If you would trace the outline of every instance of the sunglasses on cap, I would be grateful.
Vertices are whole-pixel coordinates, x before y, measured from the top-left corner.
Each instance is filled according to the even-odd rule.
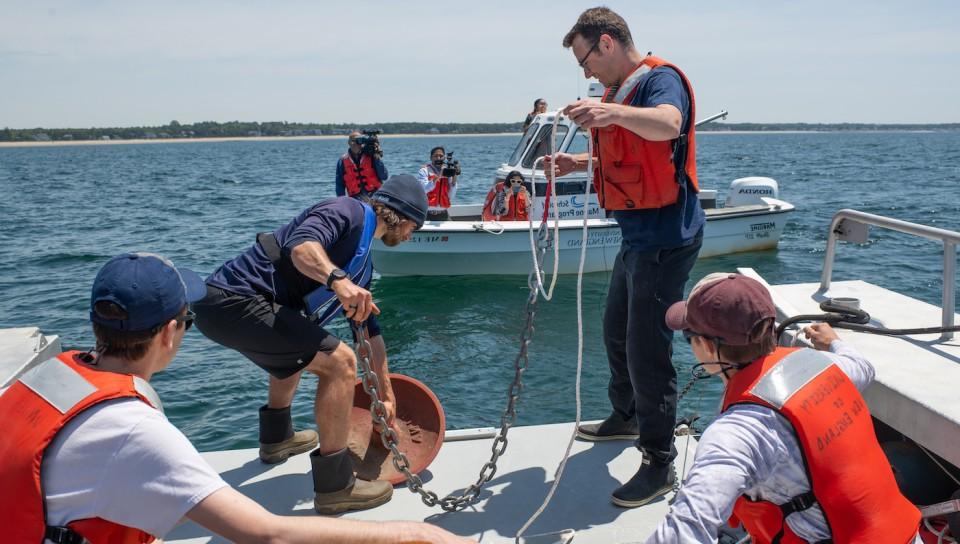
[[[702,334],[696,332],[689,329],[683,329],[681,332],[684,338],[688,344],[692,344],[692,339],[695,337],[702,337],[715,343],[718,344],[720,343],[720,339]]]
[[[179,323],[183,322],[185,327],[184,330],[186,331],[190,329],[196,317],[196,315],[193,311],[188,309],[184,315],[178,316],[173,320]]]

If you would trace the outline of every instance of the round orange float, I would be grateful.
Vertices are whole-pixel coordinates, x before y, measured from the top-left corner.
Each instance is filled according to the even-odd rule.
[[[418,380],[401,374],[391,373],[390,378],[396,399],[396,418],[394,427],[399,437],[399,449],[409,459],[411,472],[417,474],[424,470],[438,454],[443,442],[445,430],[445,416],[439,400],[427,386]],[[383,446],[379,432],[374,431],[370,410],[370,396],[364,391],[362,383],[358,381],[355,390],[348,447],[351,451],[358,477],[367,480],[385,480],[395,485],[405,482],[405,476],[393,466],[391,452]]]

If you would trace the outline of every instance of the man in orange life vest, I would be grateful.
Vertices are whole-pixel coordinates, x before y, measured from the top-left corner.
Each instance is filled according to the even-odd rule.
[[[429,206],[427,220],[446,220],[450,218],[447,209],[451,206],[451,201],[455,198],[458,174],[450,176],[444,175],[444,164],[446,160],[446,153],[444,147],[438,146],[430,151],[431,162],[423,166],[418,172],[417,178],[426,192]]]
[[[0,518],[5,542],[21,544],[51,541],[57,544],[100,543],[145,544],[163,536],[185,517],[232,541],[337,542],[470,542],[431,525],[409,522],[366,523],[319,517],[276,516],[228,485],[203,459],[184,435],[165,418],[159,397],[147,381],[170,364],[194,318],[188,306],[206,293],[203,281],[192,271],[176,268],[165,258],[150,253],[130,253],[112,259],[98,272],[92,291],[90,315],[97,340],[95,352],[70,351],[32,367],[0,396],[0,418],[4,423],[5,440],[0,441]]]
[[[732,525],[743,524],[756,544],[809,542],[918,544],[919,511],[899,492],[892,470],[877,441],[869,411],[860,392],[873,381],[874,367],[855,349],[839,339],[831,327],[820,322],[803,329],[816,349],[776,347],[774,335],[776,311],[769,293],[761,283],[740,274],[714,273],[696,283],[687,301],[675,303],[667,312],[666,325],[683,332],[700,364],[694,366],[694,378],[718,375],[725,385],[720,416],[703,433],[691,469],[668,514],[647,543],[716,542],[718,528],[727,521]]]
[[[348,146],[348,152],[341,157],[337,164],[335,180],[336,196],[349,196],[354,197],[369,196],[379,189],[383,181],[388,178],[388,172],[382,160],[382,154],[378,142],[368,145],[366,149],[358,140],[363,135],[358,131],[354,131],[349,135]]]
[[[634,476],[611,494],[614,504],[624,507],[638,507],[668,492],[676,479],[671,463],[677,454],[672,438],[676,415],[676,374],[671,359],[673,334],[662,320],[668,306],[682,298],[684,286],[700,249],[705,218],[697,197],[694,130],[695,106],[691,84],[676,66],[637,51],[625,21],[609,8],[587,9],[562,41],[572,52],[587,77],[595,77],[608,88],[602,101],[582,100],[568,105],[563,111],[582,127],[590,129],[596,152],[594,182],[600,203],[618,222],[624,238],[612,272],[604,317],[604,339],[611,375],[607,392],[614,411],[601,423],[582,425],[577,434],[583,440],[635,439],[645,461]],[[587,168],[588,156],[584,155],[557,154],[555,173],[560,175]]]

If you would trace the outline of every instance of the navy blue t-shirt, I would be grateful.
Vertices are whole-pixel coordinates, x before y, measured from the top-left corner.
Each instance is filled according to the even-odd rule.
[[[705,216],[696,194],[687,183],[680,187],[677,203],[657,209],[619,210],[613,211],[613,217],[617,220],[623,235],[623,243],[640,252],[689,246],[705,224]],[[690,101],[679,74],[670,67],[657,67],[641,77],[638,91],[630,105],[640,107],[655,107],[662,104],[669,104],[678,108],[683,117],[681,126],[685,127],[689,117]]]
[[[313,241],[321,244],[332,262],[338,267],[344,268],[355,254],[362,237],[365,212],[360,200],[348,197],[337,197],[324,200],[305,210],[287,224],[274,231],[284,257],[289,257],[291,249],[304,242]],[[297,285],[287,285],[259,244],[255,243],[238,257],[225,263],[207,278],[206,282],[211,285],[236,294],[252,296],[258,294],[270,295],[277,304],[299,307],[302,303],[302,297],[324,285],[298,272]],[[372,313],[367,324],[371,336],[379,335],[379,327]]]

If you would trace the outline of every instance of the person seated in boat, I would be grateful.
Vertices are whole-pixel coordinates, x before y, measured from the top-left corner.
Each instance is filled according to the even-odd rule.
[[[776,311],[769,292],[760,282],[740,274],[714,273],[697,282],[687,300],[675,303],[668,309],[665,320],[670,329],[684,333],[699,364],[694,367],[694,377],[718,376],[725,386],[720,415],[702,434],[692,466],[667,515],[647,543],[716,542],[718,528],[727,521],[733,526],[742,524],[756,543],[785,542],[873,542],[918,544],[919,510],[900,493],[890,466],[877,441],[870,413],[860,392],[872,382],[875,368],[855,348],[840,340],[829,324],[817,323],[803,329],[815,349],[777,347],[774,334]]]
[[[160,399],[148,381],[171,364],[194,318],[189,306],[207,292],[201,277],[153,253],[129,253],[112,258],[100,269],[93,283],[89,313],[97,346],[89,352],[67,351],[28,370],[0,396],[0,418],[4,423],[4,440],[0,441],[0,482],[0,514],[5,542],[104,543],[146,543],[162,537],[183,519],[188,519],[234,542],[392,542],[407,541],[470,542],[431,525],[411,522],[359,522],[328,518],[276,516],[228,485],[177,428],[164,416]]]
[[[225,263],[207,278],[207,296],[194,305],[199,330],[211,340],[242,354],[269,374],[268,403],[259,409],[260,459],[266,463],[280,463],[290,456],[315,449],[310,456],[315,494],[314,506],[318,513],[329,514],[374,507],[390,501],[393,489],[389,482],[354,479],[353,461],[347,448],[357,362],[353,349],[323,327],[342,313],[351,321],[364,323],[372,349],[371,363],[380,380],[388,421],[395,416],[395,398],[388,376],[386,348],[375,314],[380,312],[368,289],[372,276],[370,246],[375,238],[392,247],[408,240],[412,231],[424,223],[428,202],[419,182],[412,175],[399,175],[390,178],[366,201],[345,197],[325,199],[303,211],[285,225],[257,236],[257,241],[239,256]],[[294,431],[289,408],[304,370],[319,377],[315,396],[314,413],[320,436],[312,430]]]
[[[338,160],[335,177],[335,191],[337,196],[349,196],[357,198],[370,196],[377,190],[388,177],[388,172],[382,160],[382,152],[379,140],[374,132],[364,134],[359,131],[352,131],[348,138],[348,151]]]
[[[542,98],[537,98],[533,105],[533,110],[527,115],[523,124],[522,131],[525,132],[529,126],[533,121],[538,114],[546,113],[547,109],[547,102]]]
[[[456,194],[458,177],[460,173],[459,163],[445,164],[447,160],[447,155],[444,147],[438,146],[430,150],[430,162],[421,167],[417,176],[427,196],[429,207],[427,220],[436,221],[444,221],[449,219],[448,209]]]
[[[523,184],[525,177],[518,171],[511,171],[503,182],[497,182],[487,195],[483,208],[482,217],[484,221],[527,221],[532,207],[532,198]]]

